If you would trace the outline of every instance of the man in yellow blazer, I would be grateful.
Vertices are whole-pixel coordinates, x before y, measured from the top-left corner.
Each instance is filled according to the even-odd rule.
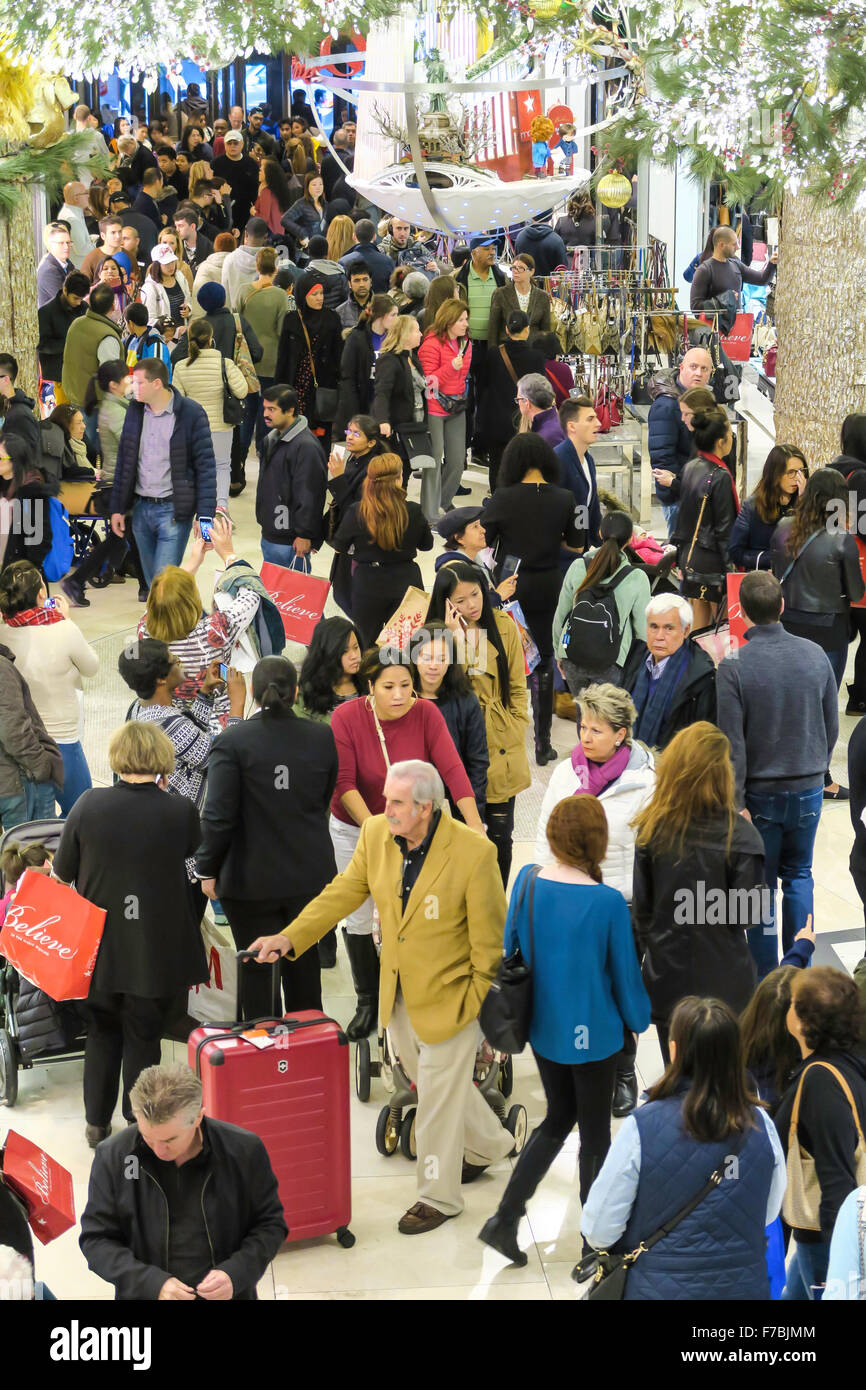
[[[371,893],[379,910],[381,926],[380,1015],[405,1070],[417,1088],[416,1136],[419,1201],[402,1216],[397,1229],[408,1235],[432,1230],[463,1210],[461,1183],[515,1151],[514,1141],[472,1083],[479,1035],[478,1015],[502,956],[506,904],[494,844],[442,812],[445,796],[441,777],[431,765],[411,760],[392,765],[385,784],[386,813],[366,819],[351,863],[278,935],[253,941],[260,962],[271,962],[281,955],[296,957],[316,943],[340,919],[355,910]]]

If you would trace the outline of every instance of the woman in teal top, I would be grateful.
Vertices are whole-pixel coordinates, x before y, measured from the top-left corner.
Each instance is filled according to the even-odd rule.
[[[572,696],[577,697],[587,684],[599,682],[618,684],[630,648],[635,638],[646,640],[646,608],[651,596],[649,580],[644,572],[630,564],[623,550],[632,539],[633,527],[630,517],[625,512],[611,512],[603,518],[600,528],[602,543],[598,549],[575,561],[567,571],[561,590],[553,626],[554,649],[559,668]],[[613,595],[619,619],[620,642],[616,660],[603,670],[591,669],[581,664],[581,652],[565,648],[563,638],[568,618],[581,590],[617,580]]]
[[[582,1205],[610,1147],[610,1120],[617,1056],[622,1046],[624,1027],[639,1034],[650,1025],[650,1003],[641,978],[627,904],[619,892],[602,884],[600,866],[607,850],[607,821],[599,799],[587,794],[560,800],[548,820],[547,837],[556,862],[547,868],[524,867],[514,885],[505,932],[505,952],[509,955],[517,944],[532,968],[533,998],[529,1039],[545,1092],[548,1113],[523,1150],[495,1215],[485,1225],[479,1238],[520,1266],[528,1260],[517,1244],[517,1230],[527,1202],[553,1162],[576,1123],[580,1133],[579,1170],[580,1201]]]

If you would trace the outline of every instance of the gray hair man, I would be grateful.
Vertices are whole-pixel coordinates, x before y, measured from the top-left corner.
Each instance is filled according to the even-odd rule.
[[[501,959],[506,905],[494,844],[447,814],[442,779],[433,766],[416,760],[392,764],[385,783],[385,813],[366,818],[351,863],[279,935],[255,940],[251,946],[263,963],[287,954],[295,957],[315,944],[337,920],[356,910],[371,894],[379,910],[382,936],[379,1004],[381,1025],[387,1026],[404,1070],[417,1089],[415,1132],[419,1199],[397,1223],[401,1234],[416,1234],[432,1230],[462,1211],[461,1181],[470,1181],[488,1165],[516,1151],[514,1136],[501,1126],[473,1083],[475,1053],[480,1037],[478,1014]]]
[[[145,1068],[132,1088],[129,1099],[136,1123],[98,1144],[91,1173],[87,1204],[82,1216],[80,1245],[90,1269],[115,1287],[117,1299],[128,1301],[255,1301],[257,1284],[288,1234],[274,1173],[262,1139],[244,1129],[204,1116],[201,1082],[186,1064],[176,1063]]]
[[[539,434],[553,447],[563,443],[566,437],[555,408],[555,394],[549,380],[539,373],[530,373],[519,378],[516,387],[516,399],[521,418],[520,432],[532,431]]]
[[[646,608],[647,641],[636,640],[628,652],[620,684],[632,696],[637,712],[633,736],[651,747],[662,749],[682,729],[700,720],[716,721],[716,673],[712,660],[692,638],[693,610],[691,604],[676,594],[660,594],[652,598]]]

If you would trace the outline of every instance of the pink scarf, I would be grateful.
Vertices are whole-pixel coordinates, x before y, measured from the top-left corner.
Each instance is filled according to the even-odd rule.
[[[580,742],[572,750],[571,761],[578,783],[575,794],[590,794],[598,797],[608,785],[618,780],[628,763],[631,751],[629,745],[625,743],[604,763],[596,763],[588,760]]]

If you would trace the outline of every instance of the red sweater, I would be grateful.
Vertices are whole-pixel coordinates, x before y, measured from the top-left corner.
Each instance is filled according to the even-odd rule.
[[[335,818],[347,824],[355,824],[340,800],[341,796],[352,790],[359,792],[371,814],[383,814],[385,807],[383,791],[387,771],[382,748],[371,711],[365,699],[356,699],[337,707],[332,716],[331,727],[338,751],[339,769],[331,810]],[[418,699],[407,713],[399,719],[380,721],[391,764],[412,759],[428,762],[437,769],[454,801],[475,796],[472,787],[443,717],[432,701]]]
[[[465,340],[447,340],[443,342],[430,333],[423,340],[418,350],[418,358],[426,376],[441,394],[452,396],[462,395],[465,391],[472,354],[471,344],[467,344],[460,370],[455,369],[452,364],[456,357],[460,346]],[[428,388],[428,413],[441,417],[446,414]]]

